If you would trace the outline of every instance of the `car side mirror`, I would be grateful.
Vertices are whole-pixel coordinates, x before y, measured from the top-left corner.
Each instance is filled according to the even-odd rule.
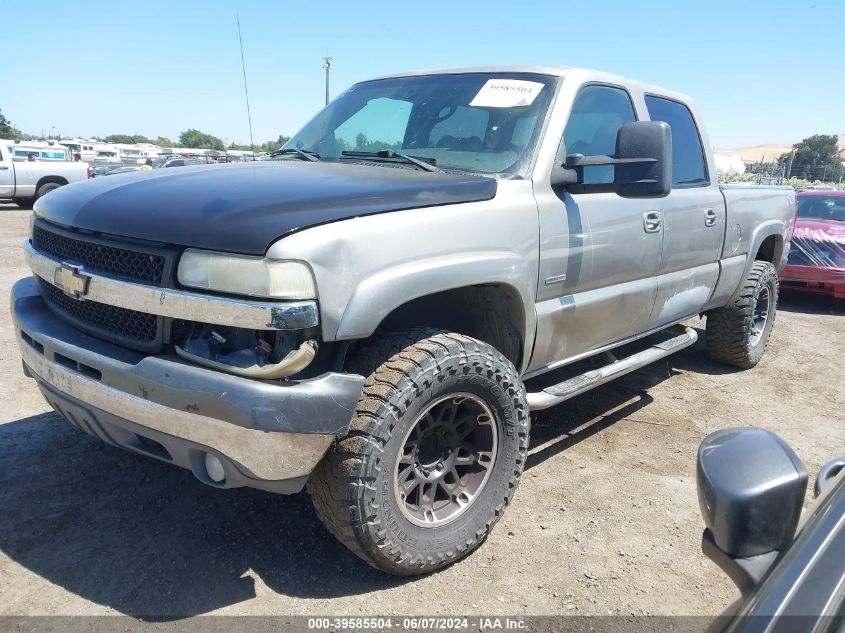
[[[617,194],[625,198],[665,197],[671,192],[672,178],[672,149],[671,130],[665,122],[642,121],[623,125],[618,132],[616,144],[616,156],[621,162],[616,166],[614,184]]]
[[[807,471],[795,453],[781,438],[765,430],[752,428],[734,428],[721,430],[711,434],[700,445],[697,461],[697,482],[699,503],[706,527],[702,544],[703,552],[726,572],[745,594],[756,585],[780,553],[790,545],[796,533],[808,480]]]
[[[573,193],[583,193],[603,191],[612,191],[625,198],[643,198],[664,197],[670,193],[672,180],[672,154],[671,131],[665,122],[641,121],[622,125],[617,133],[615,154],[611,156],[585,156],[581,154],[568,154],[563,164],[552,172],[552,186],[566,187]],[[597,166],[614,166],[614,182],[606,184],[585,184],[584,169]]]

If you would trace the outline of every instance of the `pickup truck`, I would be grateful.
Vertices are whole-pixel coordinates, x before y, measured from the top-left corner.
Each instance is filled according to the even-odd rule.
[[[529,449],[530,415],[695,343],[698,331],[680,323],[704,315],[710,357],[746,369],[760,362],[772,329],[778,296],[777,276],[787,257],[796,209],[791,187],[719,186],[707,136],[692,101],[684,95],[601,72],[561,67],[505,67],[443,70],[386,77],[355,84],[324,108],[269,161],[153,171],[70,185],[38,201],[24,252],[34,275],[15,284],[10,302],[25,373],[34,379],[49,403],[69,422],[108,443],[189,469],[200,481],[220,489],[245,486],[288,494],[308,489],[320,520],[354,553],[379,570],[401,575],[427,573],[460,559],[482,544],[516,491]]]
[[[13,161],[14,141],[0,142],[0,199],[11,199],[22,208],[31,209],[36,200],[63,185],[86,180],[91,177],[91,172],[87,163],[66,161]]]

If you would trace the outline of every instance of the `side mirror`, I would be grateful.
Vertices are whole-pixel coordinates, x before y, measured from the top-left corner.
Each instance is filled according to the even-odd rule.
[[[616,158],[622,162],[616,165],[614,183],[617,194],[625,198],[664,197],[670,193],[672,182],[672,149],[671,130],[665,122],[642,121],[623,125],[618,132],[616,144]]]
[[[664,122],[641,121],[629,123],[620,127],[617,134],[615,155],[611,156],[585,156],[581,154],[568,154],[564,163],[552,172],[552,186],[566,187],[573,193],[612,191],[625,198],[643,198],[664,197],[670,193],[672,180],[671,167],[672,146],[670,127]],[[584,173],[585,167],[614,166],[614,182],[605,184],[589,184],[585,182]]]
[[[767,431],[751,428],[723,429],[711,434],[700,445],[697,461],[697,482],[699,503],[706,527],[702,546],[705,554],[720,566],[734,581],[745,595],[760,580],[779,554],[791,544],[799,522],[808,480],[807,471],[792,449],[779,437]]]

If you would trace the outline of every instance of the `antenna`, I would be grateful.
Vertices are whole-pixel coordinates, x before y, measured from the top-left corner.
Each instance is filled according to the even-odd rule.
[[[329,91],[329,74],[332,67],[333,56],[323,56],[324,63],[323,67],[326,71],[326,86],[325,103],[327,106],[330,100]]]
[[[239,16],[236,12],[236,20],[237,24],[242,64],[242,71],[244,83],[245,96],[248,118],[250,137],[250,144],[253,161],[255,158],[254,143],[250,108],[244,58],[241,31],[239,20]]]

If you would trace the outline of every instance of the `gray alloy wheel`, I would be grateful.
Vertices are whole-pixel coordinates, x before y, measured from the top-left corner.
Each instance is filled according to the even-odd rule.
[[[497,453],[497,429],[492,412],[483,400],[469,393],[457,393],[443,396],[429,405],[409,430],[404,439],[402,454],[396,464],[395,481],[395,495],[403,501],[399,509],[411,523],[426,527],[437,527],[455,519],[469,507],[488,481]]]

